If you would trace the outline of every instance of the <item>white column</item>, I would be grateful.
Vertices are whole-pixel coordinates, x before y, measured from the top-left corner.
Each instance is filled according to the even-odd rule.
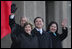
[[[68,27],[70,26],[69,23],[71,23],[70,20],[69,16],[70,17],[72,17],[68,14],[72,11],[67,10],[69,9],[68,4],[69,1],[64,1],[62,2],[63,4],[63,19],[66,18],[67,20],[68,33],[68,37],[63,41],[63,46],[66,48],[70,48],[71,46],[71,29]]]

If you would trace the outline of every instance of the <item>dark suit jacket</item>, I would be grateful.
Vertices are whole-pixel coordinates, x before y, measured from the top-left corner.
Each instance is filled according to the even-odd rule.
[[[20,45],[18,41],[17,43],[18,39],[18,35],[21,33],[22,33],[23,30],[21,26],[20,25],[15,23],[15,16],[14,19],[10,19],[11,14],[9,17],[9,24],[11,28],[11,37],[12,43],[11,48],[19,48]]]
[[[48,33],[43,30],[43,34],[41,36],[40,32],[38,32],[35,28],[32,30],[32,34],[36,35],[38,37],[39,47],[40,48],[52,48],[51,41],[49,33]]]

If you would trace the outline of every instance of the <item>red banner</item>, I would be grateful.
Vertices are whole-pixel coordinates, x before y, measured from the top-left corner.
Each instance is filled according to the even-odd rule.
[[[11,30],[9,24],[9,16],[11,13],[11,7],[12,1],[1,1],[1,39],[10,33],[11,33]]]

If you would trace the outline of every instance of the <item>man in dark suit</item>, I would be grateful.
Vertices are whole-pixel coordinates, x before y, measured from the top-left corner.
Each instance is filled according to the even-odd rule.
[[[27,18],[25,17],[21,17],[20,21],[20,25],[18,24],[16,24],[15,19],[15,13],[17,9],[16,4],[12,4],[11,7],[11,15],[9,17],[9,24],[11,28],[11,35],[12,43],[11,48],[18,48],[20,44],[16,41],[18,41],[17,38],[18,40],[18,36],[21,32],[22,34],[23,29],[22,31],[23,27],[23,25],[27,22]]]
[[[35,27],[32,31],[32,34],[36,35],[38,38],[39,44],[39,48],[51,48],[51,40],[49,34],[47,33],[43,30],[44,20],[40,17],[36,17],[34,20]]]

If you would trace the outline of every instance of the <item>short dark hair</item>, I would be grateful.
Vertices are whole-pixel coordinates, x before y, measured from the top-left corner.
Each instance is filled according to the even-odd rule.
[[[34,24],[36,20],[37,19],[39,18],[42,19],[43,23],[44,21],[42,17],[36,17],[34,20]]]
[[[52,24],[56,24],[57,28],[56,33],[58,32],[58,26],[57,22],[53,21],[50,23],[48,24],[50,25],[48,25],[46,30],[47,32],[50,31],[50,27]]]

